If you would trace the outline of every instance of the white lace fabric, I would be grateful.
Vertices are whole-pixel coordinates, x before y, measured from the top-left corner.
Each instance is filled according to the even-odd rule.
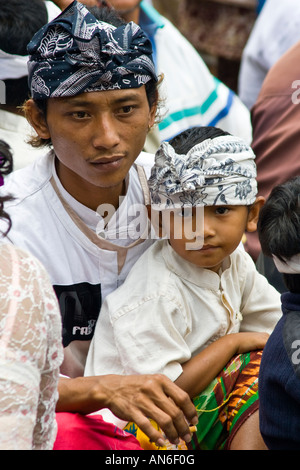
[[[32,256],[20,249],[6,243],[0,245],[0,449],[11,450],[52,449],[56,434],[55,408],[58,396],[57,387],[60,366],[63,359],[63,352],[61,334],[61,320],[57,300],[48,276],[41,264]]]

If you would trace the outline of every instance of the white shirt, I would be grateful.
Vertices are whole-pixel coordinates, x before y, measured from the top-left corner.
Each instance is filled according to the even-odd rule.
[[[101,218],[95,212],[81,204],[64,190],[56,175],[54,161],[54,154],[51,152],[36,160],[34,164],[13,173],[7,177],[5,184],[0,190],[1,195],[11,194],[15,199],[7,203],[5,208],[12,220],[12,227],[9,233],[9,239],[15,244],[26,249],[36,256],[47,269],[58,298],[63,322],[63,335],[65,350],[65,360],[61,370],[63,374],[73,377],[82,375],[88,349],[102,302],[107,295],[123,283],[132,266],[139,257],[153,242],[152,237],[132,239],[129,233],[126,238],[119,241],[102,239],[94,233]],[[144,206],[146,198],[137,169],[134,165],[128,174],[126,195],[117,211],[117,220],[126,220],[128,209],[133,201]],[[148,178],[153,161],[153,155],[142,153],[135,162],[142,165]],[[143,214],[145,220],[148,216]]]
[[[142,1],[141,8],[140,25],[151,38],[154,49],[154,54],[157,73],[165,75],[159,90],[162,101],[161,120],[156,129],[158,136],[153,131],[148,135],[146,149],[153,151],[150,145],[151,139],[159,142],[170,139],[182,131],[193,126],[216,126],[232,134],[240,137],[250,144],[252,137],[252,129],[249,111],[236,94],[212,75],[200,55],[192,45],[169,20],[161,15],[151,6]]]
[[[167,240],[160,240],[150,247],[144,255],[135,264],[125,282],[119,289],[107,297],[102,307],[88,355],[85,371],[85,375],[162,373],[174,381],[182,372],[181,364],[187,361],[211,343],[224,335],[241,331],[262,331],[270,333],[281,316],[280,294],[258,273],[250,256],[241,248],[237,248],[223,266],[223,271],[220,275],[210,270],[204,269],[185,261],[172,249]]]

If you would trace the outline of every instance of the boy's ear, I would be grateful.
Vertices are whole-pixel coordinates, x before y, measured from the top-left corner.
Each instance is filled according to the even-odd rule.
[[[266,199],[262,196],[258,196],[249,211],[247,223],[246,227],[246,231],[251,232],[252,232],[256,231],[259,215],[260,210],[264,204]]]
[[[39,137],[43,139],[48,139],[51,137],[49,131],[47,123],[45,117],[43,113],[37,106],[33,99],[29,99],[26,103],[26,117],[29,122],[35,130]]]

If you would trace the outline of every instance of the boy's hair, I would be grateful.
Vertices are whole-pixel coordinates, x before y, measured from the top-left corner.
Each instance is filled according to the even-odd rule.
[[[229,133],[222,130],[218,128],[214,127],[206,126],[208,127],[193,127],[186,130],[182,132],[170,140],[169,142],[178,154],[187,154],[190,149],[196,145],[210,138],[212,139],[221,136],[230,135]]]
[[[0,49],[7,53],[22,56],[27,56],[27,45],[37,30],[47,23],[48,19],[47,9],[43,0],[0,0]],[[14,76],[4,80],[5,86],[5,104],[13,107],[22,106],[24,102],[29,96],[29,90],[27,76],[14,79]]]
[[[300,177],[296,177],[278,186],[273,189],[265,204],[261,209],[258,224],[258,234],[262,250],[265,255],[270,257],[275,256],[283,262],[288,259],[300,253]],[[300,293],[300,274],[283,273],[283,278],[287,287],[291,292]]]

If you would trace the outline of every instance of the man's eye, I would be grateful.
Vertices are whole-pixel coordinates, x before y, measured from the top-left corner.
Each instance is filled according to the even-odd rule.
[[[82,111],[76,111],[71,114],[76,118],[82,119],[87,117],[89,115],[86,112]]]
[[[131,112],[133,108],[133,106],[131,106],[127,105],[129,106],[125,106],[122,108],[122,112],[125,114],[127,114]]]

